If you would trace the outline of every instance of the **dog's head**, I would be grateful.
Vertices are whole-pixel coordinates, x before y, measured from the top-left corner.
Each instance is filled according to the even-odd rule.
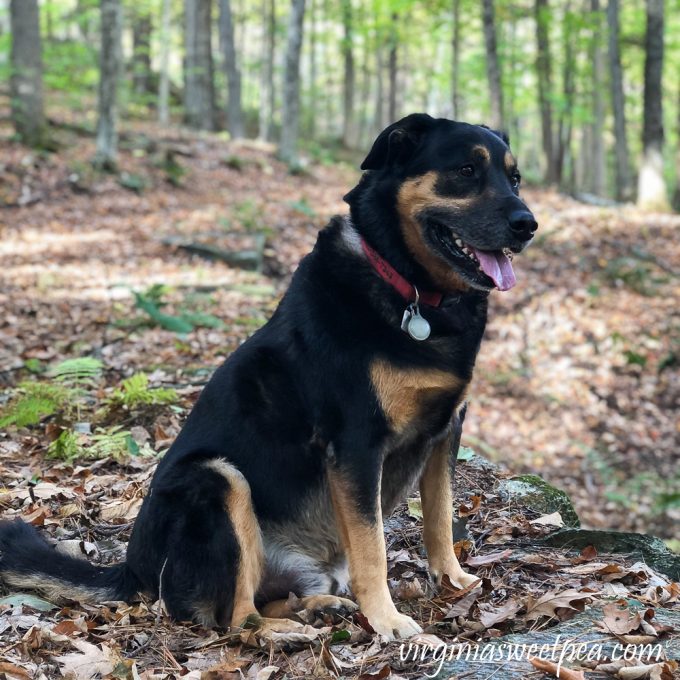
[[[368,171],[357,188],[345,197],[355,213],[355,203],[392,204],[396,209],[396,222],[389,227],[399,231],[399,238],[407,253],[428,275],[432,282],[443,290],[458,290],[470,287],[486,290],[496,287],[505,291],[514,285],[515,279],[510,259],[527,246],[537,228],[534,216],[518,195],[521,177],[505,136],[486,127],[433,118],[426,114],[413,114],[389,126],[379,135],[361,168]],[[395,245],[394,234],[382,238]],[[381,241],[381,234],[373,234],[377,241]]]

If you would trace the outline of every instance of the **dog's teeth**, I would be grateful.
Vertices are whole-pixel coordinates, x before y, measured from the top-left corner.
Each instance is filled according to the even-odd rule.
[[[456,239],[455,242],[457,246],[462,248],[463,247],[463,243],[461,239]]]

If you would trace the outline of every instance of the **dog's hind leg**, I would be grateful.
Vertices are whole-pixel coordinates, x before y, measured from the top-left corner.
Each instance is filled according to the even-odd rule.
[[[335,622],[350,615],[358,609],[358,605],[349,599],[330,594],[321,594],[319,595],[311,595],[300,598],[293,602],[283,599],[270,602],[262,607],[263,615],[270,618],[298,618],[297,613],[303,610],[311,612],[315,618],[329,619]]]

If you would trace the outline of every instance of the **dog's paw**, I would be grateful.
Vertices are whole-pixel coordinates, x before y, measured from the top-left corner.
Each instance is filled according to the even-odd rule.
[[[392,612],[388,612],[373,616],[367,615],[368,621],[372,628],[380,635],[391,641],[396,639],[407,638],[422,632],[422,628],[410,617],[400,613],[396,609]]]
[[[301,598],[300,603],[304,611],[310,613],[314,619],[321,619],[325,622],[337,623],[341,620],[348,617],[358,610],[358,605],[351,600],[333,595],[314,595]],[[300,617],[303,612],[297,612]],[[307,623],[313,623],[310,619]]]
[[[472,585],[477,582],[480,582],[480,586],[481,584],[480,579],[476,576],[463,571],[460,571],[454,575],[449,577],[452,583],[462,589],[466,588]]]

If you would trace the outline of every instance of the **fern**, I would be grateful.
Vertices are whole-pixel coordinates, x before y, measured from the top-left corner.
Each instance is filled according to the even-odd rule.
[[[98,381],[101,376],[103,367],[103,363],[97,359],[90,357],[82,357],[65,360],[56,365],[51,371],[51,375],[55,381],[73,389],[80,391],[88,387],[92,388],[96,386]]]
[[[63,460],[70,462],[79,457],[82,451],[82,447],[79,441],[79,436],[71,430],[64,430],[59,437],[50,443],[47,450],[47,457]]]
[[[65,406],[69,399],[70,393],[68,389],[61,385],[50,383],[24,381],[18,385],[16,394],[4,410],[4,414],[0,421],[0,427],[6,427],[12,425],[23,427],[38,424],[42,418],[52,415]]]
[[[120,462],[131,456],[152,456],[156,453],[146,444],[141,447],[136,443],[129,430],[123,430],[121,426],[115,426],[107,429],[98,428],[93,435],[80,435],[70,430],[63,431],[58,438],[49,445],[47,453],[48,458],[56,458],[70,462],[78,458],[101,459],[110,458]]]
[[[150,389],[148,385],[148,378],[146,374],[142,373],[138,373],[122,381],[121,387],[114,390],[108,402],[113,405],[121,405],[131,409],[145,405],[149,405],[170,404],[176,402],[178,397],[176,391],[170,388],[160,388]]]

